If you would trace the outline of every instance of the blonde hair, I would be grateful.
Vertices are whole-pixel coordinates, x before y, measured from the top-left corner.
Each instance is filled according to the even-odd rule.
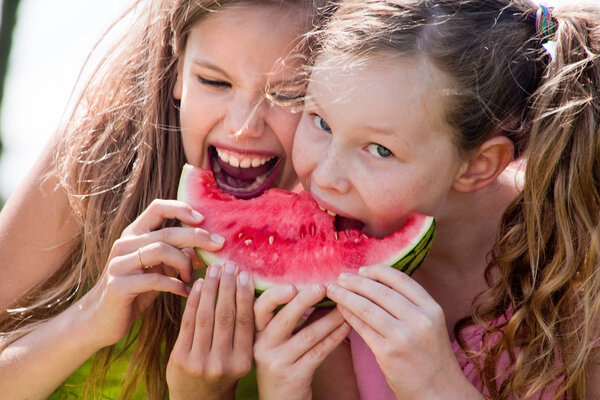
[[[306,11],[307,31],[318,14],[319,1],[314,0],[146,0],[141,0],[134,3],[123,18],[133,16],[134,22],[98,66],[83,90],[57,148],[55,160],[55,172],[68,196],[71,207],[81,228],[64,262],[54,274],[21,298],[13,307],[18,310],[0,318],[0,327],[5,345],[17,339],[67,308],[86,293],[97,282],[107,262],[112,245],[126,227],[156,198],[171,199],[176,197],[178,177],[185,160],[179,129],[178,106],[172,95],[178,58],[184,50],[189,32],[196,23],[222,8],[238,4],[271,4],[283,7],[298,7]],[[126,349],[135,343],[127,376],[119,398],[130,398],[143,381],[150,399],[166,399],[165,366],[178,333],[182,307],[181,298],[163,292],[143,314],[138,329],[134,329],[127,340]],[[101,397],[103,381],[110,364],[117,356],[113,346],[99,351],[94,358],[92,371],[86,383],[84,397]]]
[[[592,359],[600,331],[600,101],[600,11],[593,7],[568,7],[552,10],[557,31],[550,39],[556,42],[556,54],[551,56],[536,31],[536,4],[527,0],[345,0],[325,27],[314,34],[320,47],[314,54],[313,61],[322,53],[358,55],[361,59],[382,54],[424,58],[453,79],[456,90],[446,96],[446,119],[458,149],[466,154],[494,135],[505,135],[515,143],[515,158],[524,155],[528,158],[524,191],[504,214],[499,238],[492,252],[485,276],[490,287],[475,299],[472,315],[460,321],[454,329],[459,342],[479,368],[484,383],[494,399],[531,399],[551,388],[555,398],[584,399],[586,364]],[[483,349],[470,349],[461,336],[462,329],[475,323],[485,328]],[[498,371],[501,356],[507,354],[511,359],[510,371]],[[494,324],[504,316],[506,323]]]

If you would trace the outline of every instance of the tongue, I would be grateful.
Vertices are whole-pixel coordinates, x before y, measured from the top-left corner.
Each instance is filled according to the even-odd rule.
[[[352,229],[360,231],[363,229],[364,225],[361,221],[337,215],[335,218],[335,224],[337,231],[353,230]]]

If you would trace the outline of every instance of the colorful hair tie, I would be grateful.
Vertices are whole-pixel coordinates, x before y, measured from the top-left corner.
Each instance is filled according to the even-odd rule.
[[[554,39],[554,35],[556,31],[556,21],[552,17],[551,12],[551,8],[540,4],[536,14],[536,30],[537,34],[541,40],[541,44],[548,53],[553,62],[556,57],[556,51],[557,47]]]
[[[548,6],[540,5],[536,13],[536,31],[541,40],[544,42],[548,40],[553,36],[556,30],[556,26],[555,22],[552,18],[551,14],[551,10]]]

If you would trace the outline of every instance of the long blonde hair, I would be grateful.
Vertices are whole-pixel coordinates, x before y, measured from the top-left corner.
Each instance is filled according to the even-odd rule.
[[[172,94],[176,78],[176,64],[185,46],[189,32],[196,23],[222,8],[237,4],[275,4],[284,7],[294,6],[307,15],[307,31],[321,2],[310,0],[139,0],[134,3],[123,18],[133,17],[133,23],[100,63],[85,86],[64,131],[56,152],[55,171],[67,195],[74,214],[81,227],[63,264],[53,275],[26,294],[13,306],[16,311],[0,318],[0,329],[5,345],[33,330],[41,323],[60,313],[80,298],[96,283],[106,264],[112,245],[126,227],[156,198],[171,199],[176,197],[178,177],[185,161],[178,121],[178,105]],[[149,399],[166,399],[165,367],[178,332],[181,314],[181,299],[174,295],[163,292],[143,314],[138,328],[127,338],[126,349],[135,343],[126,380],[119,398],[129,398],[144,380]],[[116,356],[113,346],[97,352],[86,385],[84,397],[101,397],[103,380],[112,361]]]
[[[315,34],[320,47],[313,55],[315,60],[322,51],[331,54],[353,54],[363,58],[381,52],[411,57],[423,57],[454,80],[456,91],[446,97],[446,122],[452,129],[457,148],[466,154],[494,135],[505,135],[515,143],[515,157],[526,156],[527,166],[524,191],[504,214],[499,238],[486,271],[486,279],[490,288],[477,297],[471,314],[455,326],[456,337],[479,369],[484,383],[494,399],[531,399],[550,388],[556,398],[583,399],[585,389],[585,368],[599,343],[600,325],[600,11],[592,7],[567,7],[553,10],[553,23],[557,27],[555,35],[539,37],[536,31],[537,4],[524,0],[345,0],[326,26]],[[461,336],[462,328],[479,323],[485,330],[483,349],[470,349]],[[501,357],[507,354],[512,359],[510,371],[498,371]],[[543,45],[548,38],[556,43],[556,54],[550,54]],[[489,323],[506,316],[506,323]]]

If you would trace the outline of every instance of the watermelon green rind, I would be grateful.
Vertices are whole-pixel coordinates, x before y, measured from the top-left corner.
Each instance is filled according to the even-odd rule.
[[[227,260],[233,260],[242,269],[252,274],[257,294],[276,285],[291,283],[301,289],[303,285],[314,283],[328,283],[335,280],[342,271],[355,272],[361,265],[386,264],[411,275],[422,262],[431,246],[435,232],[434,218],[417,213],[410,214],[403,228],[388,237],[380,239],[369,237],[356,230],[335,231],[333,217],[322,211],[308,193],[293,193],[277,189],[270,189],[258,198],[241,200],[222,192],[217,187],[211,172],[187,165],[182,170],[177,197],[205,215],[205,221],[199,226],[212,232],[216,232],[226,237],[225,246],[218,252],[210,252],[199,248],[195,250],[206,265],[222,264]]]

